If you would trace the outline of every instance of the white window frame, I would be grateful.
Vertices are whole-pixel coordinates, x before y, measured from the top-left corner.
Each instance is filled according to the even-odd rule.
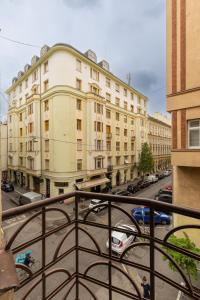
[[[187,126],[188,135],[187,133],[188,137],[188,148],[191,149],[200,149],[200,142],[199,143],[199,146],[190,146],[190,131],[195,130],[197,130],[198,128],[199,132],[199,141],[200,141],[200,123],[200,119],[192,119],[194,120],[189,120]],[[199,121],[199,126],[197,127],[191,127],[190,129],[190,123],[194,121]]]

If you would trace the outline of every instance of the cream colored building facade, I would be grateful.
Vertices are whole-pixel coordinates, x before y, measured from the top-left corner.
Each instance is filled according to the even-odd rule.
[[[150,146],[153,155],[154,161],[154,169],[155,173],[157,171],[166,169],[170,167],[171,163],[171,130],[170,119],[166,118],[166,117],[159,113],[156,113],[152,116],[148,115],[148,126],[149,130],[148,137],[148,142]]]
[[[31,65],[26,65],[23,72],[19,72],[17,77],[13,79],[11,87],[7,91],[9,98],[8,125],[8,159],[9,175],[12,180],[21,185],[49,196],[53,196],[76,189],[97,190],[102,189],[109,182],[114,186],[132,179],[138,175],[136,165],[142,145],[148,138],[147,111],[147,97],[129,86],[114,75],[109,70],[109,64],[105,61],[97,62],[96,54],[90,50],[84,54],[67,44],[57,44],[52,47],[44,46],[41,50],[40,57],[34,56],[31,61]]]
[[[200,140],[200,79],[199,81],[200,67],[199,61],[200,55],[200,39],[199,41],[200,25],[199,18],[200,4],[200,0],[184,0],[180,1],[174,0],[168,0],[167,3],[167,109],[172,115],[172,157],[173,173],[174,203],[196,209],[200,209]],[[183,225],[187,223],[194,223],[194,220],[188,220],[187,218],[177,215],[175,218],[175,225]],[[194,231],[188,230],[189,234],[200,244],[199,230]],[[199,220],[196,221],[199,225]]]
[[[7,177],[7,171],[8,153],[7,144],[8,140],[7,137],[7,123],[5,122],[0,122],[0,157],[1,155],[0,159],[1,173],[1,177],[2,179],[6,179]]]

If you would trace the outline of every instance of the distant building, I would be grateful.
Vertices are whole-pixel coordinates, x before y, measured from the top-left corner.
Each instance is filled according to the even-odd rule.
[[[0,122],[0,156],[1,156],[0,158],[1,162],[0,160],[2,174],[1,175],[2,179],[6,179],[7,177],[7,168],[8,156],[7,145],[8,141],[7,136],[7,123],[5,122]]]
[[[141,144],[148,140],[147,113],[147,97],[122,81],[109,71],[109,63],[104,60],[98,63],[96,55],[93,51],[89,50],[84,54],[67,44],[57,44],[52,47],[43,46],[40,57],[34,56],[31,61],[31,65],[27,64],[12,81],[12,85],[7,91],[9,98],[8,125],[8,136],[9,152],[8,165],[10,178],[18,184],[49,196],[53,196],[76,189],[98,191],[108,184],[114,186],[134,178],[138,174],[136,166],[141,148]]]
[[[170,120],[161,114],[157,113],[152,116],[148,115],[148,130],[149,128],[148,137],[148,142],[150,146],[153,155],[154,161],[154,171],[164,170],[165,169],[170,167],[171,163],[171,129]]]
[[[174,203],[196,209],[200,209],[200,116],[200,41],[199,37],[200,29],[199,15],[200,9],[200,0],[184,0],[180,1],[174,0],[168,0],[167,3],[167,109],[172,115],[172,157],[173,173]],[[195,222],[195,221],[179,215],[174,215],[175,225],[182,225]],[[199,230],[196,230],[193,235],[200,245]],[[189,232],[192,236],[192,229]],[[196,222],[199,224],[199,220]]]

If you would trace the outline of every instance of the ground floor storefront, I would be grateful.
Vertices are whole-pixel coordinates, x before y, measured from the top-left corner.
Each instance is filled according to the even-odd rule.
[[[36,176],[32,174],[26,172],[22,170],[15,170],[9,169],[8,174],[9,180],[13,182],[15,185],[20,187],[28,191],[34,191],[42,194],[46,197],[51,197],[70,192],[76,190],[81,190],[93,192],[100,192],[108,190],[114,187],[128,182],[132,180],[138,176],[138,172],[135,165],[130,165],[117,168],[117,167],[106,173],[101,173],[95,176],[89,176],[86,174],[79,176],[75,174],[74,176],[70,176],[67,173],[66,176],[59,177],[45,174],[41,176]]]

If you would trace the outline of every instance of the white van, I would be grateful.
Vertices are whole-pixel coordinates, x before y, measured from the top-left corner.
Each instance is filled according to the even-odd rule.
[[[19,205],[23,205],[32,203],[38,201],[42,200],[42,195],[38,193],[34,192],[27,192],[27,193],[20,195],[19,200]]]
[[[157,179],[156,175],[152,175],[154,174],[147,176],[146,180],[152,183],[154,183],[158,181],[158,177]]]

